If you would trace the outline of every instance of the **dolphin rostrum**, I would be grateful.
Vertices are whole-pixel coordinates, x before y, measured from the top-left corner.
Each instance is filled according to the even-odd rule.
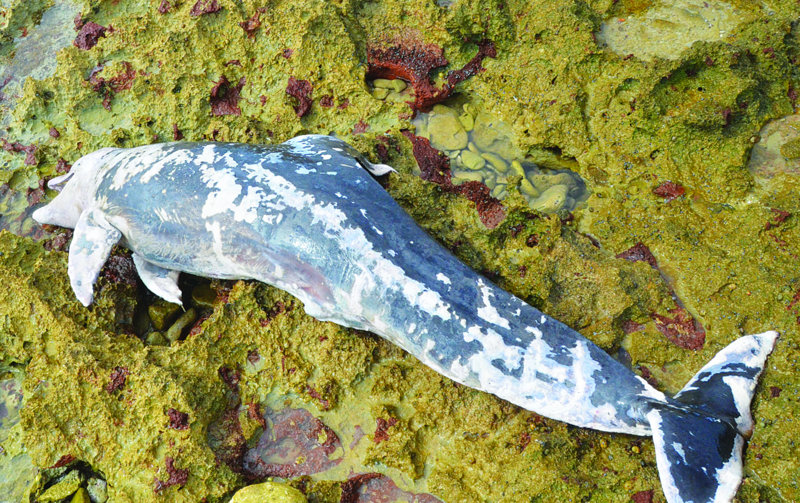
[[[61,193],[32,216],[39,222],[75,228],[69,252],[68,275],[77,297],[85,305],[91,304],[94,283],[113,246],[121,240],[133,253],[133,259],[143,283],[155,294],[171,302],[181,303],[177,279],[180,272],[215,278],[259,280],[287,291],[302,301],[306,312],[315,318],[375,333],[398,345],[436,371],[459,383],[488,392],[541,415],[582,427],[611,432],[653,436],[659,474],[668,503],[730,502],[742,479],[742,449],[753,428],[749,405],[759,376],[778,334],[773,331],[739,338],[721,351],[673,398],[662,393],[578,333],[489,282],[453,256],[421,229],[371,176],[391,171],[390,166],[371,164],[345,142],[329,136],[307,135],[276,145],[182,142],[150,145],[131,149],[106,148],[80,158],[66,175],[49,181]]]

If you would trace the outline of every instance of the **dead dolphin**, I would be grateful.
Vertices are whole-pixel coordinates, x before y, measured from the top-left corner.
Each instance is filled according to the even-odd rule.
[[[367,172],[384,173],[392,168],[370,164],[345,142],[329,136],[307,135],[273,146],[226,143],[166,143],[128,149],[106,148],[79,159],[68,174],[49,183],[62,192],[33,215],[38,222],[76,228],[69,252],[69,278],[80,302],[91,304],[92,287],[113,245],[120,241],[133,251],[134,262],[145,286],[168,301],[179,302],[178,272],[218,278],[259,280],[285,290],[300,299],[310,316],[379,334],[454,381],[490,393],[542,415],[578,426],[613,432],[653,436],[660,479],[668,502],[730,502],[742,479],[742,449],[753,428],[749,407],[758,377],[778,335],[773,331],[741,337],[720,352],[674,397],[665,396],[584,337],[476,274],[425,233]]]

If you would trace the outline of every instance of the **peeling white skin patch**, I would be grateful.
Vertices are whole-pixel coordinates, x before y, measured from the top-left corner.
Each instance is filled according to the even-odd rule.
[[[179,301],[178,272],[228,279],[254,279],[275,285],[297,297],[311,316],[360,329],[370,330],[407,350],[431,368],[456,381],[493,394],[532,411],[579,426],[646,436],[667,416],[689,410],[689,417],[727,417],[744,435],[750,426],[749,403],[759,374],[777,334],[744,337],[721,352],[674,399],[665,396],[579,334],[494,285],[464,265],[413,222],[369,174],[370,165],[348,144],[330,137],[308,135],[274,146],[201,143],[180,143],[101,151],[76,161],[59,197],[33,214],[38,221],[77,227],[70,252],[69,276],[80,301],[91,302],[92,285],[112,246],[121,239],[135,252],[135,261],[148,287],[167,300]],[[741,477],[741,458],[734,456],[713,467],[720,485],[717,495],[733,495]],[[669,453],[659,455],[659,463],[693,462],[690,447],[685,441],[656,442]],[[670,503],[684,490],[668,477],[662,480]]]
[[[491,301],[492,294],[483,281],[479,279],[478,284],[480,288],[483,302],[483,306],[478,309],[478,316],[489,322],[500,326],[509,330],[509,324],[508,320],[502,317],[494,306],[492,306]]]

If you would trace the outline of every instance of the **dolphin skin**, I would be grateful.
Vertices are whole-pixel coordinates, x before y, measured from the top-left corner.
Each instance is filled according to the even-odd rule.
[[[229,279],[256,279],[287,291],[303,302],[306,313],[318,319],[376,333],[404,349],[433,369],[457,382],[492,394],[539,414],[585,428],[654,437],[658,470],[668,503],[730,502],[742,479],[742,449],[753,428],[750,403],[757,381],[778,334],[773,331],[739,338],[720,352],[674,397],[664,395],[577,332],[484,279],[436,242],[408,216],[371,176],[391,171],[389,166],[371,164],[345,142],[329,136],[307,135],[276,145],[176,142],[128,149],[106,148],[78,159],[69,173],[49,182],[60,194],[32,215],[38,222],[74,228],[68,268],[71,285],[82,304],[91,304],[94,283],[113,246],[120,241],[131,250],[140,278],[151,291],[169,301],[179,303],[178,273]]]

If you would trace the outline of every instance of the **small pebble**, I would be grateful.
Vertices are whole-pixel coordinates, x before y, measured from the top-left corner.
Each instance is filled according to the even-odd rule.
[[[90,496],[85,488],[81,487],[75,493],[71,499],[69,503],[91,503]]]
[[[511,162],[511,168],[514,174],[521,176],[524,178],[526,174],[522,165],[518,160],[515,160]]]
[[[77,470],[73,470],[63,477],[64,478],[49,488],[36,499],[37,502],[42,503],[50,503],[59,501],[71,496],[80,488],[82,482],[81,473]]]
[[[146,345],[153,346],[164,346],[169,345],[169,342],[163,334],[159,331],[153,331],[148,334],[145,341]]]
[[[536,174],[527,177],[530,181],[538,190],[543,191],[547,189],[552,185],[551,180],[551,176],[543,174]]]
[[[375,79],[373,82],[373,86],[376,88],[381,88],[385,89],[392,90],[398,93],[406,89],[407,85],[402,79]]]
[[[540,191],[535,188],[527,179],[523,178],[520,183],[520,190],[522,193],[535,198],[540,195]]]
[[[396,92],[390,92],[386,98],[387,101],[398,102],[414,101],[413,95]]]
[[[175,317],[181,308],[178,304],[168,302],[162,299],[158,299],[148,307],[148,314],[153,325],[158,330],[164,330]]]
[[[504,184],[498,184],[492,189],[491,194],[491,196],[500,199],[502,194],[506,187],[506,185]]]
[[[455,184],[459,184],[468,181],[478,181],[482,182],[484,178],[483,172],[479,171],[460,171],[453,176],[452,181]]]
[[[508,165],[503,159],[496,155],[488,152],[485,152],[480,155],[487,161],[496,169],[502,173],[506,172],[508,168]]]
[[[490,170],[488,170],[484,172],[484,184],[490,189],[494,189],[496,185],[496,174]]]
[[[184,329],[194,322],[197,316],[195,308],[191,308],[184,313],[169,327],[164,336],[171,342],[177,341],[180,337]]]
[[[394,89],[393,79],[383,79],[380,78],[373,80],[372,84],[376,88]]]
[[[470,150],[465,150],[461,152],[461,159],[462,163],[467,169],[474,170],[478,170],[483,168],[486,164],[486,160],[480,155],[475,153]]]
[[[464,113],[459,116],[459,120],[466,131],[472,131],[474,124],[474,120],[472,116],[468,114]]]
[[[388,96],[389,92],[389,90],[385,88],[376,88],[372,90],[372,96],[377,99],[382,100],[383,100]]]
[[[428,118],[428,130],[430,141],[436,148],[448,150],[460,150],[467,147],[468,140],[468,136],[458,119],[458,117],[453,110],[448,107],[440,105],[436,105]]]
[[[549,181],[551,185],[566,185],[570,187],[576,186],[577,183],[574,177],[570,174],[565,172],[561,172],[551,176]]]
[[[400,79],[394,79],[390,82],[392,82],[393,88],[396,93],[400,93],[405,90],[407,86],[406,82]]]
[[[534,209],[543,213],[553,213],[563,207],[566,201],[568,189],[565,185],[557,185],[549,188],[540,195],[531,206]]]

